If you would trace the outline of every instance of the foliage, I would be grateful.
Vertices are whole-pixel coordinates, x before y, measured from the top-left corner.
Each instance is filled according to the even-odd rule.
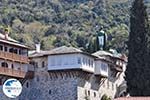
[[[109,98],[106,94],[104,94],[101,99],[102,100],[111,100],[110,96]]]
[[[6,27],[9,26],[11,27],[11,36],[16,39],[27,44],[32,47],[36,42],[41,42],[43,45],[43,49],[48,49],[52,47],[64,45],[71,45],[77,47],[82,47],[88,51],[93,52],[92,45],[95,45],[93,41],[95,37],[96,31],[97,31],[96,26],[103,26],[105,30],[109,37],[108,48],[113,48],[118,50],[121,52],[126,52],[126,47],[124,47],[126,41],[128,36],[129,16],[128,8],[130,7],[130,1],[124,0],[120,0],[116,3],[115,0],[58,0],[6,0],[2,0],[0,3],[1,8],[0,11],[1,14],[0,19],[1,25]],[[49,39],[53,37],[55,39]]]
[[[149,52],[150,48],[149,47],[150,35],[148,20],[148,16],[146,10],[146,8],[143,2],[143,0],[135,0],[133,3],[131,11],[130,24],[130,32],[128,46],[129,54],[128,59],[128,63],[126,73],[127,89],[130,95],[133,96],[149,96],[150,94],[150,79],[149,77],[150,75],[149,70],[150,72],[149,61],[150,57]]]

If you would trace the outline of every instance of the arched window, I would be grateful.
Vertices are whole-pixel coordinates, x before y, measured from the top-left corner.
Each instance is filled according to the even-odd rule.
[[[8,64],[6,62],[2,62],[1,65],[3,67],[7,67],[8,69]]]

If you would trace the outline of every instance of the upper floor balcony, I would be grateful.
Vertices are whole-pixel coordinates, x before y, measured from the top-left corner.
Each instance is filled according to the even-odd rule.
[[[0,75],[8,76],[21,78],[25,78],[26,74],[26,72],[24,71],[11,69],[11,68],[4,67],[0,67]]]
[[[24,63],[28,63],[29,61],[28,57],[26,56],[20,55],[13,53],[8,52],[0,51],[0,57],[1,59],[5,59],[18,62]]]

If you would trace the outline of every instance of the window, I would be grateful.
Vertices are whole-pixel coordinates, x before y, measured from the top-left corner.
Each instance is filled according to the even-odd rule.
[[[101,67],[102,71],[107,71],[107,64],[103,63],[101,63]]]
[[[35,62],[34,65],[36,67],[38,67],[38,62]]]
[[[90,91],[88,91],[88,95],[90,96]]]
[[[13,48],[10,48],[9,51],[11,53],[13,53]]]
[[[43,61],[42,63],[42,67],[45,67],[45,62]]]
[[[90,63],[93,68],[94,66],[93,61],[91,59],[91,63]]]
[[[3,67],[7,67],[8,69],[8,64],[6,62],[2,62],[1,65]]]
[[[26,85],[27,89],[29,86],[29,82],[27,82]]]
[[[64,61],[64,65],[69,65],[69,62],[67,58],[63,58],[66,59]]]
[[[18,70],[21,70],[21,68],[18,68]]]
[[[3,51],[3,47],[4,46],[0,45],[0,50]]]
[[[55,58],[52,58],[51,61],[51,66],[55,66]]]
[[[5,52],[7,52],[7,47],[5,47]]]
[[[60,59],[59,57],[57,60],[57,65],[61,65],[62,61],[61,57]]]
[[[0,85],[2,85],[2,79],[0,79]]]
[[[88,67],[88,59],[86,57],[86,64]]]
[[[14,49],[14,53],[17,54],[18,52],[18,50],[16,49]]]
[[[14,67],[13,63],[11,66],[12,70]]]
[[[23,54],[22,53],[22,50],[19,50],[19,55]]]
[[[94,92],[94,97],[96,97],[96,92]]]
[[[83,58],[83,64],[86,64],[86,60],[87,59]]]
[[[88,64],[90,67],[90,59],[88,59]]]
[[[49,90],[49,94],[51,94],[51,92],[53,91]]]
[[[78,64],[81,64],[81,58],[79,56],[78,58],[77,61],[78,59]]]

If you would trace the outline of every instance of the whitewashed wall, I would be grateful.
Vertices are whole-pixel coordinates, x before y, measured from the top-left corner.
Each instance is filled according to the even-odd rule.
[[[87,71],[94,72],[94,66],[95,66],[94,62],[94,58],[92,58],[92,57],[81,54],[65,54],[61,55],[52,55],[48,56],[48,70],[57,70],[72,69],[81,69]]]
[[[96,60],[95,63],[96,64],[95,69],[95,73],[96,75],[100,75],[108,77],[108,64],[105,62],[98,60]]]

